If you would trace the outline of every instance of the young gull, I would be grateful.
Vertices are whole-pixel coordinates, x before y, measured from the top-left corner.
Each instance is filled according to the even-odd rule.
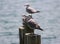
[[[25,5],[26,7],[26,11],[30,14],[37,13],[41,12],[37,10],[29,6],[31,5],[27,4]]]

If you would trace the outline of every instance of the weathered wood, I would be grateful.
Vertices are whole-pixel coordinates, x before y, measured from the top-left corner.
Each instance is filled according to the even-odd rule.
[[[24,44],[24,39],[25,31],[24,27],[20,27],[19,30],[19,39],[20,43],[18,44]]]
[[[25,33],[34,33],[34,30],[29,28],[30,27],[25,26],[21,26],[19,29],[19,36],[20,44],[24,44],[24,39]]]
[[[39,35],[30,34],[26,35],[25,33],[24,40],[24,44],[41,44],[41,36]]]

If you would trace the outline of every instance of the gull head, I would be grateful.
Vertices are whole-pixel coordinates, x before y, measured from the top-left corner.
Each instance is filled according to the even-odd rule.
[[[27,2],[24,6],[30,6]]]

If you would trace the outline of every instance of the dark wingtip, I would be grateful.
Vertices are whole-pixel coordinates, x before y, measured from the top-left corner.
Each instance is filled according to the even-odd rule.
[[[40,28],[41,31],[44,31],[42,30],[44,29]]]
[[[37,13],[39,12],[41,11],[37,11]]]

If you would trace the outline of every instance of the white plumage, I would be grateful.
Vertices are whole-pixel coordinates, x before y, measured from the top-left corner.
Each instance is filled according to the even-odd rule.
[[[29,6],[31,5],[28,4],[24,6],[26,6],[26,11],[30,14],[41,12],[37,10]]]

